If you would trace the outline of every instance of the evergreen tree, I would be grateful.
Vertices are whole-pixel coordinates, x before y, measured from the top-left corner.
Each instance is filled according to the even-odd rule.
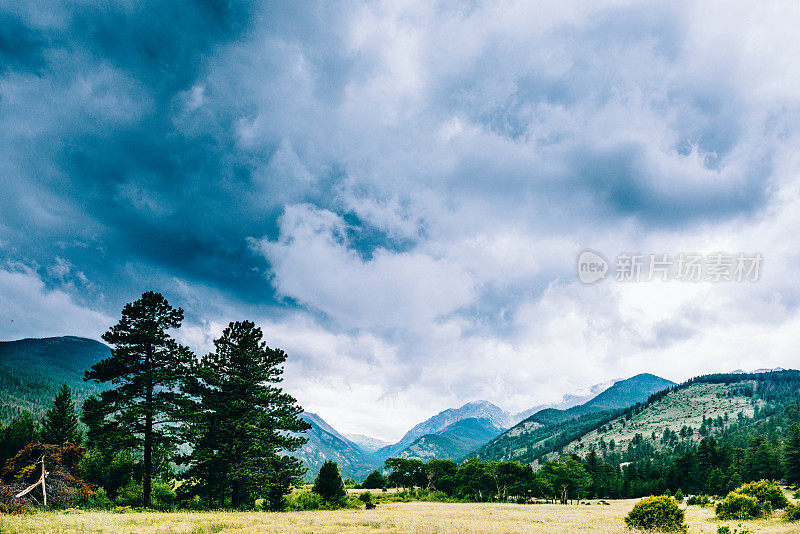
[[[373,470],[365,479],[361,485],[361,488],[368,489],[381,489],[385,487],[387,483],[386,478],[377,470]]]
[[[49,444],[65,445],[67,443],[78,443],[81,439],[81,434],[78,427],[78,420],[75,409],[70,388],[65,382],[61,387],[54,400],[54,404],[46,414],[42,422],[41,438],[42,442]]]
[[[316,479],[313,488],[313,492],[319,494],[326,502],[336,502],[342,499],[346,494],[345,487],[339,471],[338,465],[333,460],[327,460],[322,466]]]
[[[0,467],[8,459],[13,457],[19,451],[29,444],[37,441],[39,434],[36,422],[29,412],[24,412],[10,422],[8,426],[4,428],[0,428]]]
[[[783,464],[786,481],[792,484],[800,484],[800,424],[794,424],[789,429],[783,445]]]
[[[177,416],[184,404],[182,394],[176,388],[194,358],[189,349],[176,343],[167,331],[180,327],[184,311],[172,307],[160,293],[146,292],[137,301],[124,305],[120,321],[101,337],[112,346],[111,356],[95,364],[85,375],[85,379],[102,383],[111,382],[113,388],[101,393],[99,399],[91,398],[87,401],[92,413],[89,419],[95,426],[90,428],[90,436],[107,443],[111,442],[119,449],[142,449],[142,490],[144,506],[150,506],[154,465],[154,452],[169,450],[175,446]]]
[[[222,503],[228,495],[232,506],[237,508],[257,498],[265,498],[273,509],[281,508],[291,485],[300,483],[304,470],[300,461],[288,454],[298,449],[307,439],[296,434],[311,427],[297,416],[303,412],[294,398],[275,385],[282,380],[282,365],[288,357],[281,349],[270,349],[262,339],[262,331],[250,321],[230,323],[220,338],[214,341],[216,350],[202,359],[195,367],[193,376],[187,379],[185,390],[193,396],[194,402],[189,418],[187,438],[193,448],[187,475],[203,482],[198,493],[204,494],[210,505],[217,499]]]

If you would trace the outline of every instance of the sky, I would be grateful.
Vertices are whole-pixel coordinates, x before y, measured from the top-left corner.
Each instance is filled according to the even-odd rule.
[[[230,320],[254,319],[270,344],[288,352],[284,385],[306,410],[317,413],[338,430],[396,441],[409,427],[441,410],[484,398],[514,413],[601,382],[647,371],[676,381],[709,372],[770,367],[800,368],[800,239],[800,33],[800,9],[796,2],[516,2],[352,1],[334,2],[50,2],[0,1],[0,340],[77,334],[97,339],[118,319],[121,307],[148,290],[157,290],[186,312],[176,337],[202,355]],[[744,282],[616,281],[613,276],[619,255],[682,254],[761,254],[759,279]],[[581,251],[595,251],[610,262],[609,277],[589,285],[579,281],[576,266]]]

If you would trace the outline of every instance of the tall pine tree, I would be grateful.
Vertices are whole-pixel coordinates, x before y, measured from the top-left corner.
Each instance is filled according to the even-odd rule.
[[[183,311],[172,307],[160,293],[146,292],[137,301],[124,305],[120,321],[101,337],[113,346],[110,357],[98,362],[85,375],[85,379],[100,382],[111,382],[113,388],[100,393],[99,399],[91,398],[87,401],[91,410],[90,420],[96,427],[90,429],[90,435],[100,441],[113,441],[120,448],[142,449],[142,486],[144,507],[151,504],[154,450],[170,450],[175,444],[180,410],[185,407],[184,396],[177,388],[193,361],[193,356],[189,349],[178,344],[169,334],[169,330],[179,328],[183,318]]]
[[[783,445],[783,464],[785,477],[786,481],[792,484],[800,484],[800,424],[795,423],[789,429]]]
[[[41,441],[48,444],[64,445],[67,443],[76,443],[81,440],[81,436],[78,426],[78,418],[76,414],[71,391],[67,384],[64,383],[55,397],[53,406],[48,411],[42,421],[41,430]]]
[[[292,484],[299,483],[304,470],[300,461],[286,454],[298,449],[307,439],[296,434],[310,427],[297,416],[302,412],[295,399],[276,385],[282,381],[283,364],[288,356],[281,350],[269,348],[263,340],[263,332],[250,321],[230,323],[220,338],[214,341],[216,351],[202,358],[185,389],[194,396],[195,404],[190,416],[188,437],[193,449],[187,475],[201,482],[199,488],[212,507],[215,501],[224,506],[229,497],[230,507],[241,508],[257,498],[265,498],[272,509],[280,508]]]

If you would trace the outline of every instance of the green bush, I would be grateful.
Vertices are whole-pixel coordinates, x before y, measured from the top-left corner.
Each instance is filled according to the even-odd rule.
[[[630,528],[668,532],[686,532],[687,527],[684,522],[685,514],[673,497],[665,496],[651,496],[637,502],[631,511],[625,518],[626,525]]]
[[[287,509],[293,511],[298,511],[317,510],[322,509],[325,505],[325,501],[318,493],[303,491],[301,492],[293,492],[287,496]]]
[[[711,503],[710,497],[706,495],[692,495],[686,499],[687,506],[688,505],[705,506]]]
[[[98,487],[94,494],[89,497],[85,504],[85,508],[96,510],[109,510],[113,507],[114,503],[108,496],[104,488]]]
[[[791,521],[795,521],[800,519],[800,505],[791,504],[787,504],[784,509],[784,516],[783,514],[784,519]]]
[[[164,482],[157,480],[153,480],[152,484],[151,499],[151,508],[162,511],[174,510],[177,500],[177,495],[170,485]],[[127,507],[138,508],[142,507],[142,486],[134,480],[132,480],[119,490],[115,501],[118,507]]]
[[[153,480],[151,497],[152,501],[152,508],[162,511],[168,511],[176,509],[177,495],[171,484],[157,480]]]
[[[358,500],[364,503],[366,509],[373,509],[377,506],[372,500],[372,496],[370,492],[364,492],[359,495]]]
[[[724,500],[718,503],[716,507],[716,514],[719,519],[754,519],[770,513],[771,509],[769,504],[761,501],[750,495],[746,495],[735,491],[729,493]]]
[[[118,507],[142,507],[142,487],[135,480],[131,480],[124,486],[119,489],[115,501]]]
[[[768,503],[772,509],[782,509],[789,503],[778,483],[774,481],[764,480],[745,484],[737,488],[734,492],[751,496],[763,503]]]
[[[734,528],[733,530],[728,526],[717,526],[717,534],[754,534],[746,528],[741,526],[741,524],[738,526],[742,528]]]
[[[678,502],[682,502],[684,499],[684,495],[681,489],[679,488],[676,492],[674,496],[674,497]]]

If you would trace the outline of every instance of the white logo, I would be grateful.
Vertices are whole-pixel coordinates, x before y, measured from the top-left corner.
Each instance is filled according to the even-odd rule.
[[[578,259],[578,277],[580,281],[586,284],[590,284],[605,278],[609,268],[609,264],[603,257],[596,253],[588,250],[582,252]]]

